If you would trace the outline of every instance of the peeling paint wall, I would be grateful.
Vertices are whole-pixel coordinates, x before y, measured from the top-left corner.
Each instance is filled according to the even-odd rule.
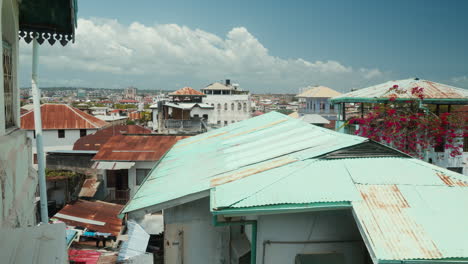
[[[260,264],[264,263],[273,264],[294,263],[295,257],[299,254],[340,253],[344,255],[347,264],[359,264],[364,263],[365,246],[362,240],[354,220],[350,211],[339,210],[335,211],[330,211],[259,216],[257,222],[258,227],[257,234],[257,263]],[[347,241],[358,240],[355,242],[340,242],[326,243],[268,244],[264,246],[263,242],[268,240],[275,241],[293,241],[297,242],[306,241]],[[265,254],[265,260],[263,260],[263,254]],[[249,230],[245,229],[248,235]]]
[[[209,198],[204,198],[199,200],[164,210],[164,223],[165,227],[164,242],[165,255],[164,259],[166,264],[197,264],[201,263],[208,264],[229,264],[229,227],[214,227],[212,224],[212,216],[209,210]]]
[[[31,148],[30,141],[28,140],[24,131],[18,130],[4,136],[0,136],[0,194],[0,227],[23,227],[35,225],[35,196],[37,185],[37,173],[31,166]]]

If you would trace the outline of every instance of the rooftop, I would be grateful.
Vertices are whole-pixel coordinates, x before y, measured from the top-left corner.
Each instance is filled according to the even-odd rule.
[[[347,209],[355,211],[355,219],[372,256],[380,260],[468,258],[468,252],[464,247],[468,242],[468,232],[465,227],[468,215],[464,209],[468,203],[468,177],[410,157],[398,151],[361,137],[338,133],[274,112],[262,115],[180,141],[170,150],[153,170],[122,212],[133,213],[157,211],[209,196],[212,215],[237,216],[317,210]]]
[[[158,161],[177,141],[189,137],[187,136],[157,135],[117,135],[110,138],[100,149],[93,159],[97,161]]]
[[[216,83],[213,83],[204,88],[200,89],[203,90],[234,90],[236,89],[232,86],[228,86],[218,82],[214,82]]]
[[[205,94],[190,87],[185,87],[171,93],[168,94],[171,96],[205,96]]]
[[[116,204],[99,201],[94,201],[78,200],[75,202],[64,206],[54,217],[64,222],[70,226],[80,226],[103,233],[110,233],[116,237],[120,232],[122,227],[122,219],[119,219],[117,216],[122,209],[123,205]]]
[[[328,87],[322,86],[311,86],[304,88],[308,90],[306,90],[303,92],[297,95],[296,97],[301,98],[330,98],[341,95],[341,93],[334,90]]]
[[[115,125],[100,130],[93,134],[88,135],[80,138],[76,141],[73,147],[73,150],[99,150],[101,146],[105,144],[110,138],[116,135],[129,134],[150,134],[153,132],[150,130],[138,125]]]
[[[98,129],[108,125],[106,122],[99,119],[80,110],[65,104],[42,104],[41,109],[42,128],[45,130],[62,129]],[[35,130],[34,111],[30,111],[21,116],[21,129],[31,130]]]
[[[423,102],[428,103],[450,103],[457,104],[455,103],[468,104],[468,90],[430,81],[416,78],[412,78],[408,79],[391,81],[361,89],[340,95],[332,98],[333,103],[348,102],[372,102],[370,103],[384,102],[388,101],[391,96],[394,92],[388,90],[395,85],[403,92],[398,94],[398,100],[418,99],[417,97],[411,93],[411,89],[417,87],[423,88],[424,97]]]

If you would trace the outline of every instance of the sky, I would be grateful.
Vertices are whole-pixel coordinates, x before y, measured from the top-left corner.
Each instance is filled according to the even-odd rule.
[[[305,1],[257,0],[216,1],[212,0],[182,1],[174,0],[166,1],[142,0],[134,1],[112,0],[79,0],[78,23],[75,43],[64,46],[43,44],[40,49],[39,83],[42,87],[61,86],[120,88],[131,86],[144,89],[173,90],[186,86],[200,89],[216,81],[230,79],[241,87],[254,93],[297,93],[300,88],[311,85],[324,85],[340,91],[348,91],[354,88],[362,88],[388,81],[416,77],[468,89],[468,1],[396,0],[391,1],[361,0],[323,0]],[[32,46],[20,41],[20,87],[30,86]]]

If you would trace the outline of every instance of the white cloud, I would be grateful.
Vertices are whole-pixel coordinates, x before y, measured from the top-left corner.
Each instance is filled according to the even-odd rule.
[[[126,27],[115,20],[103,19],[79,19],[76,35],[76,43],[61,48],[58,43],[51,47],[47,45],[41,46],[41,68],[48,84],[53,82],[55,76],[60,76],[56,84],[65,83],[62,79],[80,80],[80,84],[92,87],[98,82],[101,86],[116,87],[124,87],[131,84],[147,88],[154,87],[165,89],[175,89],[182,85],[190,85],[196,88],[223,78],[232,78],[242,86],[255,92],[296,92],[298,88],[312,84],[323,84],[342,90],[382,80],[385,75],[378,69],[354,69],[337,61],[309,61],[302,59],[286,59],[273,56],[245,27],[237,27],[228,32],[225,38],[199,29],[194,29],[174,24],[168,24],[149,26],[135,22]],[[20,62],[24,65],[30,60],[31,48],[22,41]],[[27,84],[28,74],[21,72],[21,82]]]

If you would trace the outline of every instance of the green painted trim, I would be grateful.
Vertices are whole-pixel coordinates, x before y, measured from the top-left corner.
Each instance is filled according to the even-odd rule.
[[[352,208],[351,202],[316,202],[318,203],[296,204],[290,204],[272,205],[252,207],[240,208],[213,209],[211,210],[213,215],[240,215],[265,214],[284,213],[301,212],[323,210],[329,210],[348,209]]]
[[[367,103],[379,103],[390,102],[389,98],[376,98],[356,97],[346,97],[342,98],[330,99],[330,103],[331,102],[335,104],[342,103],[358,103],[362,102]],[[449,103],[454,104],[468,104],[468,98],[466,99],[458,98],[460,99],[448,98],[433,98],[429,99],[423,99],[422,102],[424,103],[441,104],[445,104]],[[418,101],[418,99],[410,98],[396,98],[395,101]]]

